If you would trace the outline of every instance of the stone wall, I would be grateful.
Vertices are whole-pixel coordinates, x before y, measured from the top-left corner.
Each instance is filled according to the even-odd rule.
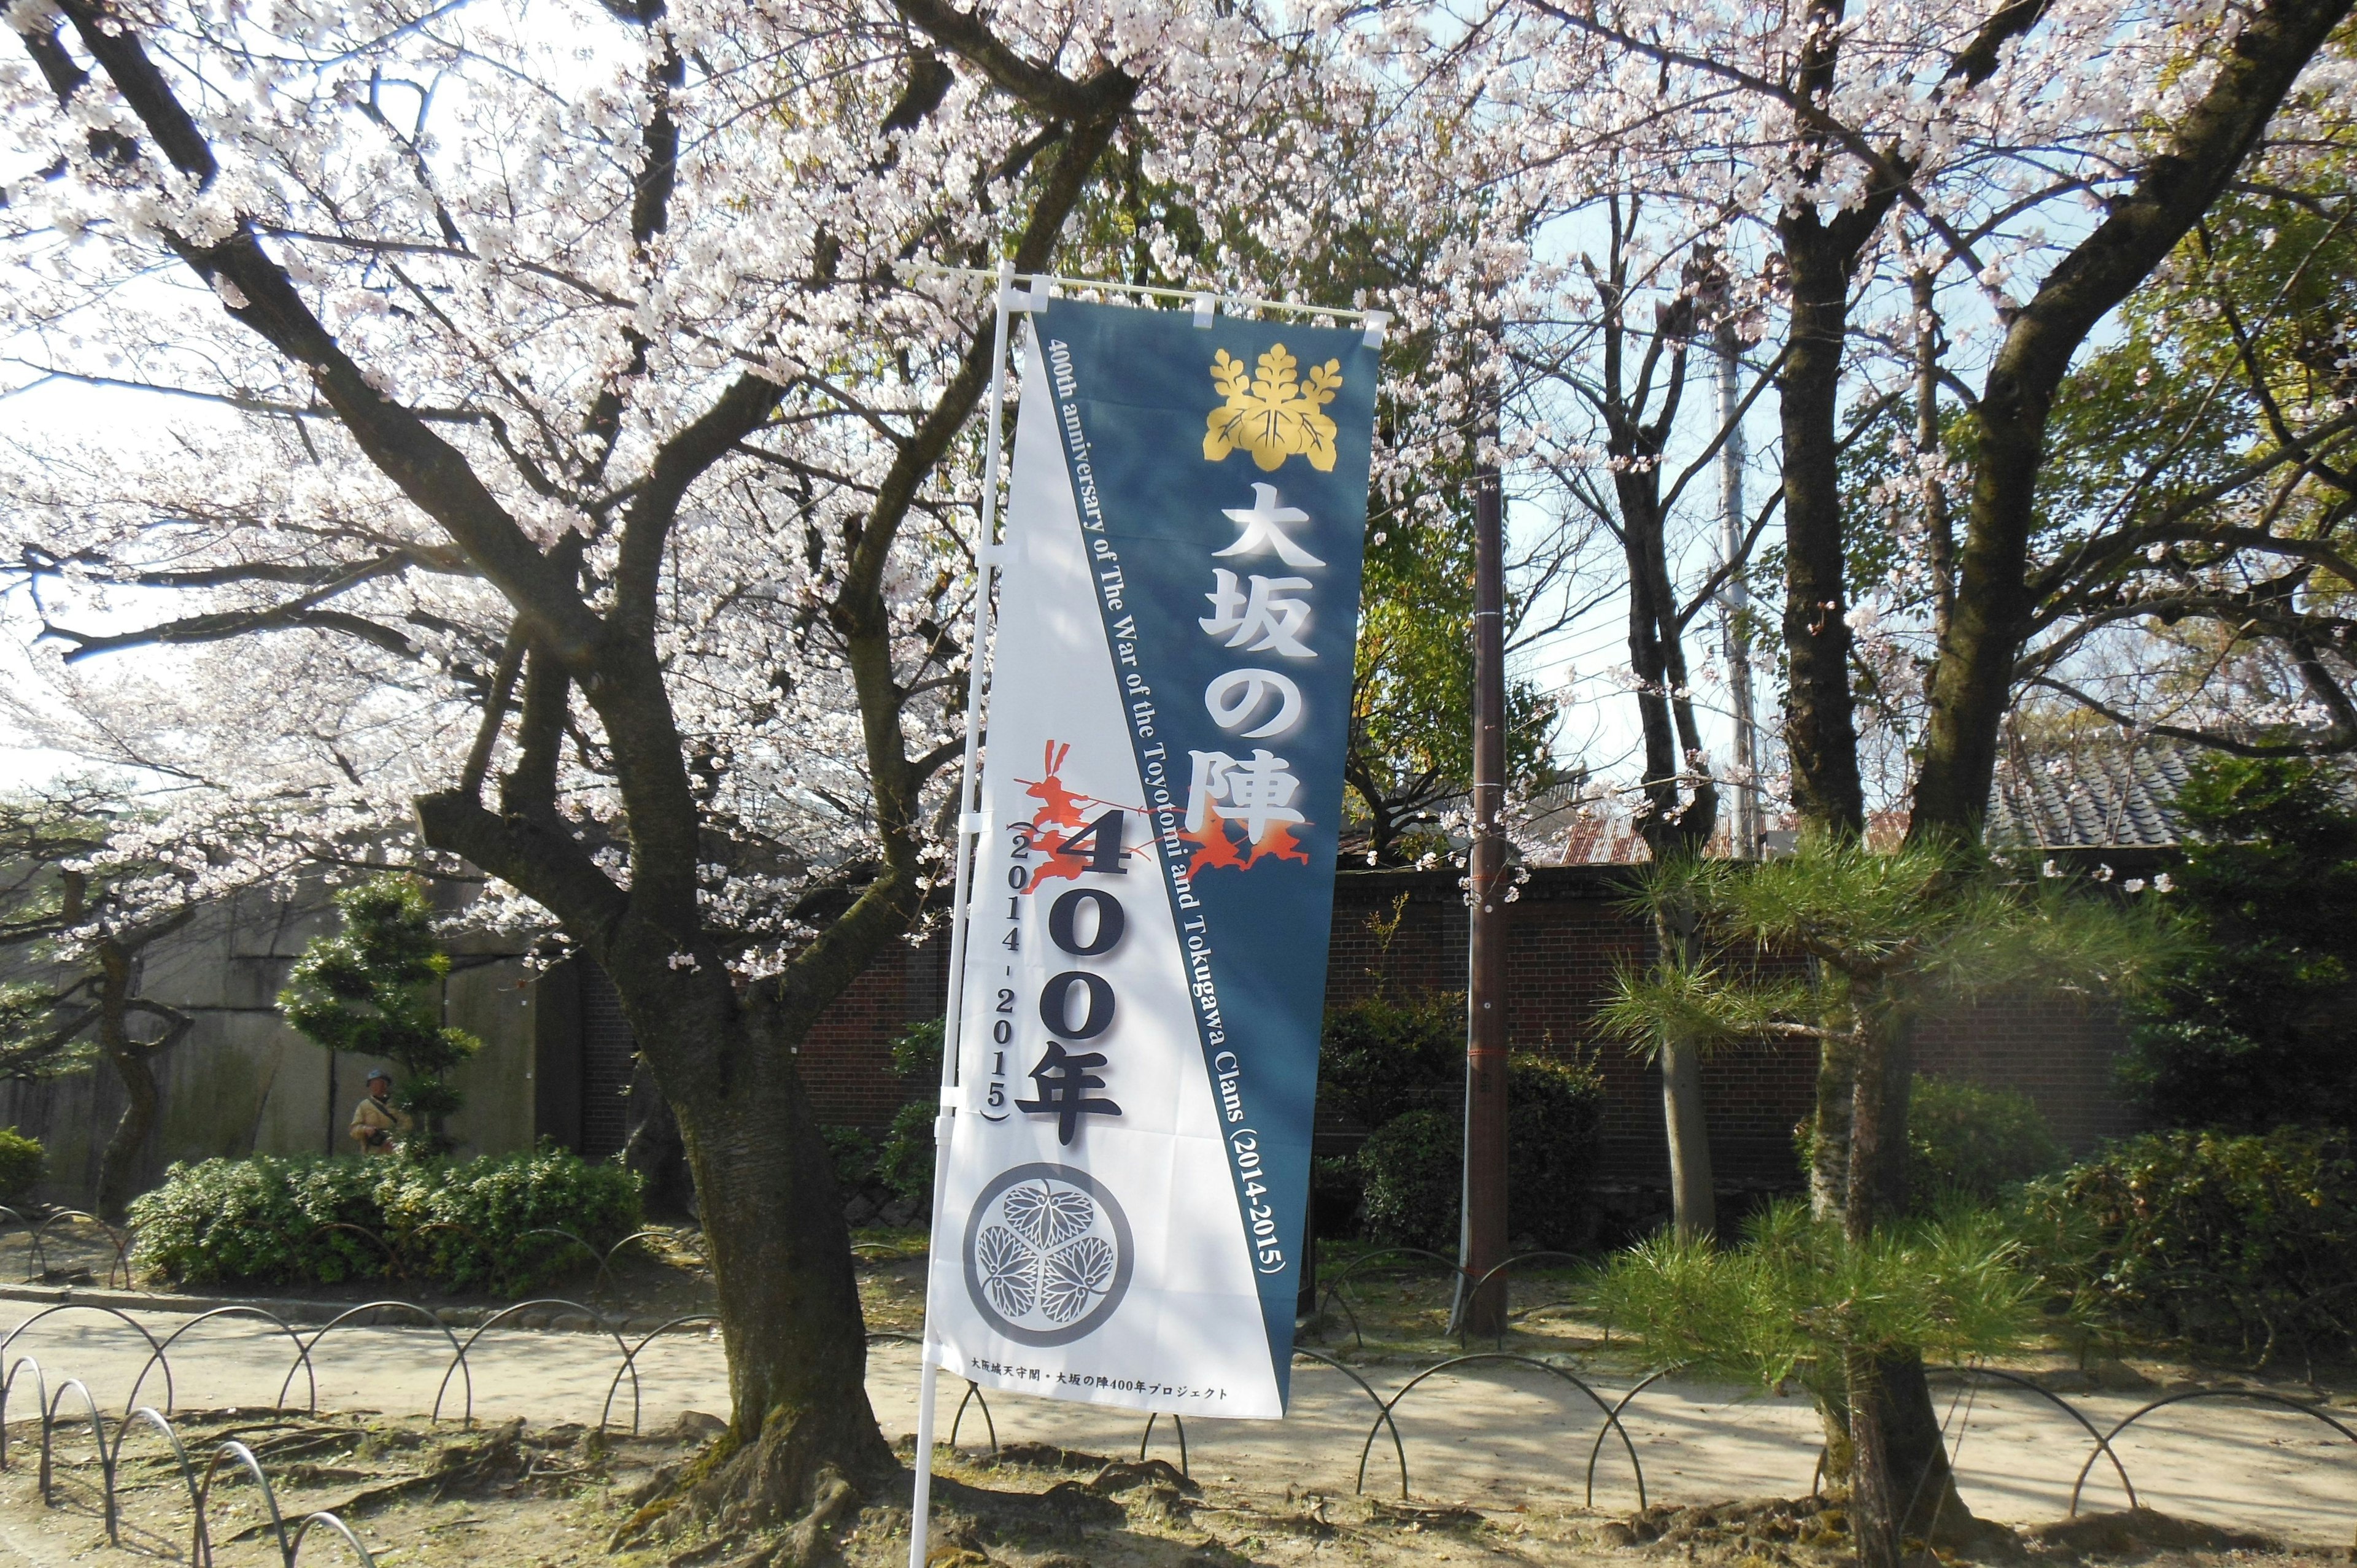
[[[221,900],[183,930],[154,943],[142,957],[139,993],[178,1007],[193,1018],[188,1035],[154,1061],[161,1092],[158,1123],[140,1161],[139,1185],[152,1186],[169,1164],[211,1157],[344,1152],[350,1110],[361,1096],[371,1059],[323,1051],[283,1023],[274,1004],[306,941],[336,927],[324,896],[293,899],[253,894]],[[519,955],[495,940],[458,942],[445,990],[445,1016],[484,1040],[484,1050],[453,1077],[468,1101],[450,1124],[463,1155],[528,1147],[535,1138],[534,985]],[[0,1126],[14,1125],[44,1142],[47,1175],[33,1195],[38,1201],[87,1209],[94,1201],[100,1158],[124,1107],[124,1092],[112,1069],[103,1067],[38,1083],[0,1082]]]

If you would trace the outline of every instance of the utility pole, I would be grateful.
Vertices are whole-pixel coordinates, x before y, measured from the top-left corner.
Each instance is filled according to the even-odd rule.
[[[1729,846],[1734,858],[1749,859],[1759,856],[1763,825],[1758,782],[1759,749],[1749,644],[1745,626],[1749,607],[1747,571],[1739,564],[1729,571],[1720,592],[1724,656],[1727,666],[1734,727],[1732,759],[1734,812],[1729,826]],[[1722,563],[1737,563],[1743,550],[1748,523],[1745,513],[1743,475],[1746,453],[1740,421],[1740,345],[1730,313],[1723,310],[1713,332],[1718,373],[1719,415],[1725,436],[1721,448],[1722,510],[1720,541]]]
[[[1469,1015],[1465,1110],[1458,1326],[1467,1333],[1496,1335],[1505,1327],[1506,1283],[1501,1277],[1473,1293],[1469,1287],[1507,1257],[1508,1038],[1505,1013],[1505,840],[1500,829],[1505,779],[1505,693],[1503,662],[1502,489],[1496,456],[1499,417],[1494,400],[1486,412],[1475,478],[1475,540],[1473,827],[1469,855]]]

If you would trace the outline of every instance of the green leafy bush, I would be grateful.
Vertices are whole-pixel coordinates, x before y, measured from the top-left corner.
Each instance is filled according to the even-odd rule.
[[[1572,1247],[1586,1238],[1588,1187],[1598,1152],[1603,1105],[1603,1084],[1590,1062],[1519,1054],[1510,1066],[1508,1165],[1509,1231],[1515,1240],[1533,1239],[1550,1248]],[[1356,1157],[1363,1184],[1360,1216],[1369,1240],[1453,1253],[1458,1239],[1461,1178],[1461,1111],[1412,1110],[1385,1122],[1364,1144]]]
[[[1509,1186],[1510,1233],[1518,1241],[1529,1238],[1550,1249],[1571,1249],[1587,1241],[1590,1227],[1589,1190],[1599,1155],[1605,1096],[1603,1080],[1591,1061],[1584,1058],[1568,1060],[1528,1054],[1513,1057],[1509,1072]]]
[[[16,1127],[0,1128],[0,1202],[12,1203],[27,1192],[40,1178],[44,1168],[45,1150],[38,1140],[23,1134]]]
[[[877,1176],[877,1150],[876,1144],[858,1127],[827,1124],[819,1130],[827,1146],[839,1191],[845,1196],[857,1192]]]
[[[2024,1197],[2027,1212],[2052,1240],[2046,1247],[2048,1270],[2087,1307],[2124,1326],[2266,1359],[2287,1340],[2309,1351],[2357,1348],[2357,1148],[2347,1130],[2282,1128],[2262,1135],[2170,1131],[2125,1141],[2067,1171],[2030,1185]]]
[[[1461,1102],[1465,1043],[1465,998],[1461,993],[1432,993],[1402,1004],[1373,996],[1327,1011],[1320,1043],[1319,1095],[1322,1101],[1369,1128],[1378,1128],[1409,1111],[1443,1109]]]
[[[1461,1185],[1460,1120],[1456,1113],[1417,1109],[1394,1117],[1377,1129],[1359,1150],[1358,1160],[1364,1182],[1361,1218],[1368,1238],[1384,1245],[1417,1247],[1453,1255],[1457,1247]]]
[[[565,1150],[544,1148],[460,1162],[263,1157],[174,1165],[160,1186],[135,1200],[129,1214],[139,1238],[133,1262],[143,1275],[187,1284],[306,1285],[411,1276],[447,1290],[520,1294],[585,1259],[560,1237],[530,1234],[545,1228],[567,1230],[601,1251],[640,1225],[640,1176],[617,1165],[587,1162]]]
[[[1993,1204],[2010,1187],[2061,1167],[2066,1158],[2032,1101],[2024,1095],[1953,1079],[1917,1076],[1910,1096],[1908,1184],[1913,1208],[1926,1213],[1957,1196]]]
[[[935,1104],[920,1101],[905,1104],[895,1114],[875,1164],[876,1176],[899,1197],[920,1202],[929,1201],[933,1188],[935,1149]]]

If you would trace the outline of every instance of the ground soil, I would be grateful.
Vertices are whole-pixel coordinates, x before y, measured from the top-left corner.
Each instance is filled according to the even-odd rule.
[[[1129,1462],[1029,1444],[986,1460],[943,1461],[937,1490],[934,1568],[1160,1568],[1443,1563],[1577,1566],[1695,1562],[1732,1568],[1835,1568],[1846,1558],[1839,1508],[1819,1499],[1652,1509],[1630,1517],[1538,1505],[1512,1510],[1402,1505],[1376,1499],[1260,1490],[1248,1477],[1184,1477],[1164,1461]],[[462,1432],[356,1412],[315,1416],[185,1412],[174,1427],[198,1462],[234,1439],[257,1455],[287,1524],[331,1509],[365,1541],[378,1563],[522,1568],[668,1568],[742,1563],[761,1541],[679,1534],[618,1553],[608,1551],[615,1525],[712,1436],[718,1422],[692,1413],[665,1434],[599,1439],[577,1425],[534,1428],[522,1421]],[[118,1484],[120,1551],[107,1551],[100,1466],[88,1429],[58,1434],[50,1506],[38,1497],[38,1423],[11,1423],[7,1469],[0,1474],[0,1564],[30,1568],[139,1556],[188,1562],[193,1525],[188,1486],[163,1437],[137,1427],[124,1444]],[[2320,1568],[2343,1553],[2287,1552],[2266,1541],[2148,1514],[2109,1514],[2007,1535],[1984,1556],[2018,1563],[2111,1561],[2200,1568]],[[257,1487],[224,1471],[207,1509],[216,1563],[235,1568],[280,1561]],[[821,1557],[854,1568],[897,1568],[907,1560],[907,1509],[881,1500],[841,1517]],[[349,1549],[322,1536],[304,1547],[305,1563],[350,1561]],[[906,1497],[906,1478],[878,1495]]]

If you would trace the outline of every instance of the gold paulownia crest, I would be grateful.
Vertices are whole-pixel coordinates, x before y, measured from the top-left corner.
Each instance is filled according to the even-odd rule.
[[[1337,425],[1321,409],[1334,399],[1343,381],[1338,359],[1311,370],[1306,385],[1299,381],[1297,359],[1279,342],[1260,356],[1255,374],[1224,349],[1218,350],[1210,370],[1214,388],[1226,401],[1209,414],[1202,451],[1207,461],[1222,462],[1234,449],[1247,450],[1262,471],[1276,471],[1290,456],[1305,456],[1318,471],[1331,471],[1335,464]]]

